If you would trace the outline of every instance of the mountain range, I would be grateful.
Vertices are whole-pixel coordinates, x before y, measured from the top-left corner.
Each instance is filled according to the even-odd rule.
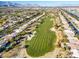
[[[40,5],[34,4],[25,4],[25,5],[21,3],[9,1],[0,1],[0,7],[38,7]]]

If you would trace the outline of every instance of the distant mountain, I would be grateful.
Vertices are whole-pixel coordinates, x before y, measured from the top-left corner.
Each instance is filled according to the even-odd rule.
[[[6,1],[0,1],[0,7],[22,7],[23,5],[18,3],[12,2],[8,1],[10,2]]]
[[[35,4],[31,4],[27,3],[29,4],[23,4],[21,1],[20,3],[11,1],[0,1],[0,7],[41,7],[39,5]]]

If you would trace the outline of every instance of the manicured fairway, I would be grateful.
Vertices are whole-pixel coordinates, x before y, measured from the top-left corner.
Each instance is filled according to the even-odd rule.
[[[49,20],[52,18],[49,16],[50,17],[45,17],[43,20],[45,21],[43,23],[39,25],[39,26],[36,30],[37,32],[35,36],[34,36],[30,42],[30,44],[28,48],[27,47],[27,52],[30,56],[35,57],[41,56],[50,51],[54,49],[54,44],[56,40],[56,37],[55,32],[50,31],[51,26],[52,28],[53,22]]]

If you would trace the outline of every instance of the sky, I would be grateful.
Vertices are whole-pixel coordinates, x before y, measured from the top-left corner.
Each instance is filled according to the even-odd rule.
[[[18,0],[19,3],[28,4],[37,4],[41,6],[79,6],[79,1],[23,1],[19,2]]]
[[[41,0],[37,1],[31,1],[27,0],[29,1],[25,0],[27,1],[20,0],[22,1],[18,0],[12,0],[14,1],[25,5],[26,4],[33,4],[43,6],[79,6],[79,1],[39,1]],[[8,1],[13,1],[11,0],[6,0]],[[4,1],[5,1],[5,0],[1,0]]]

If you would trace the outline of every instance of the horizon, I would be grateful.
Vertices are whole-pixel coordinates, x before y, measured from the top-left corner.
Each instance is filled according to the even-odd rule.
[[[33,5],[46,6],[79,6],[79,1],[10,1],[10,2],[14,2],[19,3],[23,5],[32,4]],[[1,2],[7,2],[9,1],[0,1]]]

